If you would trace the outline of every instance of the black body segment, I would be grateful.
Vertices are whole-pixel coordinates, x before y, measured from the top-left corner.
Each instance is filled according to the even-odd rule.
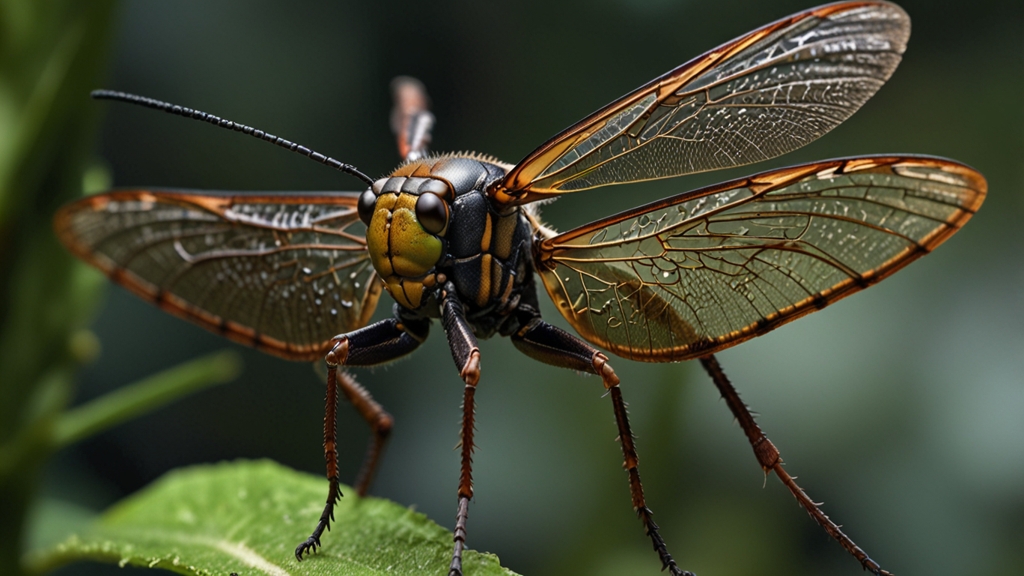
[[[453,204],[453,211],[456,215],[454,227],[448,240],[448,253],[453,260],[458,261],[480,255],[481,251],[481,242],[485,228],[489,223],[489,211],[487,198],[481,194],[463,194],[456,198]]]
[[[531,257],[532,228],[527,218],[517,210],[504,214],[496,213],[482,192],[476,191],[456,199],[453,209],[451,236],[459,239],[450,244],[450,264],[442,268],[450,277],[469,308],[468,315],[472,321],[496,311],[503,317],[512,310],[513,296],[520,293],[527,275],[527,262]],[[490,320],[478,325],[482,337],[492,334],[497,328]]]

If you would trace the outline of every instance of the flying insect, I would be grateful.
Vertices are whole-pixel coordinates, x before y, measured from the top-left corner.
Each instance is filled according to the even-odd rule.
[[[244,344],[292,361],[324,361],[328,369],[324,443],[329,487],[325,509],[310,537],[294,550],[297,560],[318,548],[340,494],[335,425],[339,390],[374,430],[355,490],[366,494],[393,420],[344,367],[380,365],[410,354],[427,338],[434,319],[440,320],[464,388],[458,503],[450,575],[461,575],[471,497],[475,394],[482,370],[478,339],[504,335],[523,353],[541,362],[599,376],[612,403],[634,508],[663,566],[674,576],[691,575],[671,556],[646,503],[620,383],[606,352],[635,361],[668,362],[699,359],[733,411],[765,472],[774,472],[811,516],[871,573],[889,574],[843,533],[797,485],[713,355],[872,285],[943,243],[979,209],[987,190],[981,174],[955,160],[909,155],[869,156],[821,161],[768,171],[666,198],[559,234],[542,221],[538,202],[594,188],[670,177],[754,163],[792,151],[823,135],[854,113],[892,75],[905,49],[911,27],[905,11],[887,2],[852,0],[809,9],[750,32],[662,75],[560,132],[514,165],[477,153],[433,154],[428,151],[434,120],[423,85],[407,77],[395,80],[393,126],[403,164],[380,178],[276,136],[199,111],[123,92],[96,91],[94,97],[129,102],[250,134],[361,179],[366,187],[362,192],[272,193],[189,192],[143,188],[107,192],[64,206],[55,218],[56,233],[72,252],[139,296],[174,314]],[[578,336],[547,323],[539,313],[537,278]],[[393,316],[369,325],[369,320],[384,290],[395,300]]]

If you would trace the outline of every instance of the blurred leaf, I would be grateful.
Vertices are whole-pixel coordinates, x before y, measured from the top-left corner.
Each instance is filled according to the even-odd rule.
[[[65,539],[70,534],[86,530],[97,516],[96,512],[83,506],[65,500],[44,497],[37,500],[28,516],[27,527],[27,539],[31,548],[39,548],[55,546]]]
[[[60,417],[54,432],[54,442],[57,447],[63,447],[95,434],[103,430],[162,406],[202,388],[232,380],[239,374],[240,360],[235,352],[221,352],[191,361],[151,376],[139,382],[123,387],[67,412]]]
[[[453,535],[420,514],[384,499],[356,497],[348,488],[336,509],[332,531],[323,537],[324,547],[300,563],[294,557],[295,546],[306,538],[319,517],[327,487],[324,479],[296,472],[268,460],[199,466],[172,472],[148,488],[108,510],[92,528],[47,551],[34,553],[29,566],[38,573],[75,561],[88,560],[162,569],[188,575],[266,574],[273,575],[345,575],[446,573],[449,567]],[[466,550],[463,567],[467,575],[512,575],[494,556]]]

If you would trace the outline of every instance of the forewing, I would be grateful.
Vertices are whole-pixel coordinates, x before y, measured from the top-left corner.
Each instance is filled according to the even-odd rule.
[[[909,16],[898,6],[882,2],[846,2],[822,6],[781,20],[733,40],[673,70],[616,101],[552,138],[520,162],[490,194],[501,203],[523,203],[557,194],[607,185],[670,177],[763,161],[796,149],[821,136],[853,114],[887,80],[901,59],[910,31]]]
[[[645,361],[678,361],[713,353],[816,310],[878,281],[938,246],[964,224],[979,207],[987,189],[982,175],[954,161],[922,157],[869,157],[821,162],[773,171],[684,194],[599,221],[541,242],[538,263],[544,284],[559,310],[584,338],[623,357]]]
[[[361,223],[356,212],[357,193],[312,193],[254,194],[133,190],[112,192],[90,197],[61,208],[54,225],[62,242],[79,257],[101,269],[116,282],[173,313],[240,342],[289,359],[312,360],[322,356],[332,336],[363,326],[374,310],[381,288],[369,261]]]

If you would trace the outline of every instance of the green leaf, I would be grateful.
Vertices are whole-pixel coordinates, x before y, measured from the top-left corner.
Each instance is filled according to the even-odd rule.
[[[239,462],[194,467],[175,471],[107,511],[87,532],[73,536],[50,550],[31,554],[29,565],[34,572],[42,572],[73,561],[90,560],[145,567],[157,567],[188,575],[314,575],[447,574],[453,544],[451,534],[419,513],[379,498],[359,498],[349,489],[343,488],[344,495],[335,511],[336,520],[318,552],[299,563],[294,556],[295,546],[306,538],[320,516],[327,488],[327,480],[296,472],[269,461]],[[512,572],[500,566],[495,556],[466,550],[463,569],[468,576],[514,576]]]

